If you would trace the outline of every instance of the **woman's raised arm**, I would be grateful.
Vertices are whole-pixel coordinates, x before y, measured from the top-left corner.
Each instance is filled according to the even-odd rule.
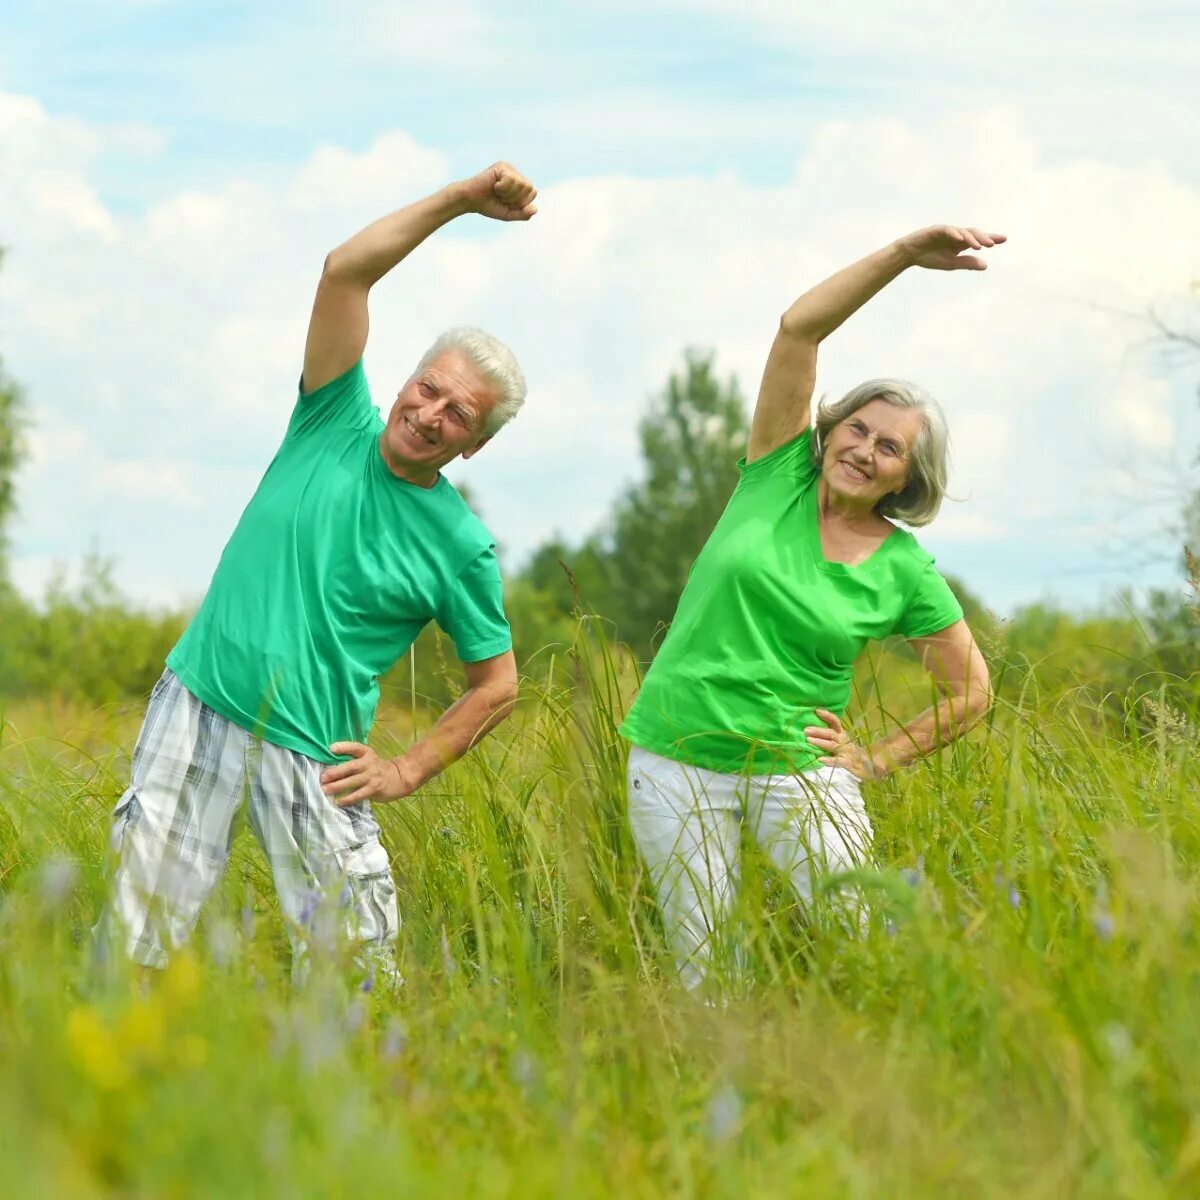
[[[965,252],[1001,244],[1006,236],[968,227],[932,226],[901,238],[832,275],[799,297],[782,316],[765,368],[751,428],[746,461],[759,459],[808,428],[819,343],[910,265],[939,270],[984,270],[987,264],[982,258]]]

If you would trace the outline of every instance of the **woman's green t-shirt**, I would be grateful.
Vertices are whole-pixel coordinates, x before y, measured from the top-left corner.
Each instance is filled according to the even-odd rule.
[[[854,665],[867,641],[897,634],[910,638],[930,635],[962,619],[962,609],[932,559],[909,532],[897,528],[867,560],[854,566],[826,561],[821,547],[817,505],[817,474],[808,431],[751,463],[739,462],[740,479],[722,517],[693,565],[674,620],[620,731],[632,743],[673,759],[716,771],[761,774],[793,773],[813,766],[821,755],[805,738],[804,727],[823,724],[813,711],[819,706],[841,714],[849,703]]]

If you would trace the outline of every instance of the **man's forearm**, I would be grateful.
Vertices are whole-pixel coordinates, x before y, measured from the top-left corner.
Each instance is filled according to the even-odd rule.
[[[468,751],[512,712],[517,696],[516,687],[507,685],[496,685],[469,689],[443,713],[431,731],[412,744],[404,753],[393,760],[398,768],[407,791],[415,791]]]
[[[391,270],[428,237],[454,218],[471,210],[462,185],[456,182],[427,197],[375,221],[330,253],[326,260],[325,273],[357,282],[368,289]]]

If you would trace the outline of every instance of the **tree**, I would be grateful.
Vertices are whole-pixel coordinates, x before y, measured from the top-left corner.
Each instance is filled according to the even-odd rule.
[[[673,615],[692,564],[723,511],[737,481],[736,461],[744,454],[748,436],[748,421],[736,378],[722,384],[714,373],[712,352],[688,350],[682,372],[673,373],[638,430],[646,476],[627,490],[615,506],[606,554],[612,617],[616,620],[618,636],[647,659]]]
[[[1152,310],[1149,319],[1162,346],[1171,358],[1193,365],[1200,361],[1200,287],[1200,279],[1192,283],[1193,300],[1190,311],[1183,318],[1169,319]],[[1187,500],[1181,512],[1184,547],[1183,557],[1185,572],[1191,574],[1191,565],[1188,561],[1188,551],[1200,554],[1200,490],[1196,490]],[[1200,466],[1200,455],[1196,463]]]
[[[21,390],[4,372],[2,359],[0,359],[0,586],[7,582],[7,526],[15,507],[15,474],[24,456],[23,432],[24,410]],[[3,256],[0,250],[0,263]]]
[[[15,474],[24,457],[23,429],[24,425],[24,410],[22,392],[16,383],[7,377],[0,358],[0,588],[7,584],[7,526],[15,507]],[[0,264],[3,260],[3,251],[0,247]]]
[[[554,618],[567,617],[580,608],[613,621],[618,639],[630,646],[641,661],[648,661],[672,619],[692,565],[720,517],[738,480],[737,461],[744,455],[750,429],[746,409],[735,378],[722,382],[715,375],[712,352],[685,351],[683,371],[672,372],[662,393],[654,399],[638,430],[645,475],[617,500],[606,529],[572,546],[557,535],[538,548],[520,573],[519,582],[539,598],[542,610]],[[972,627],[991,631],[992,623],[980,602],[957,581],[949,580]],[[901,647],[900,653],[914,659],[913,651]]]
[[[579,609],[608,616],[613,606],[609,574],[608,553],[599,536],[592,534],[575,548],[556,535],[539,547],[531,557],[522,573],[522,578],[543,597],[550,610],[559,616],[569,616]]]

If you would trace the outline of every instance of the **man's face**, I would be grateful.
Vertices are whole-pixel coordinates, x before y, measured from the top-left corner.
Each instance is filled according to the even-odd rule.
[[[469,458],[490,438],[485,425],[498,396],[494,387],[462,352],[450,349],[439,355],[405,384],[392,407],[381,440],[384,458],[393,473],[418,484],[432,483],[439,469],[460,456]]]

